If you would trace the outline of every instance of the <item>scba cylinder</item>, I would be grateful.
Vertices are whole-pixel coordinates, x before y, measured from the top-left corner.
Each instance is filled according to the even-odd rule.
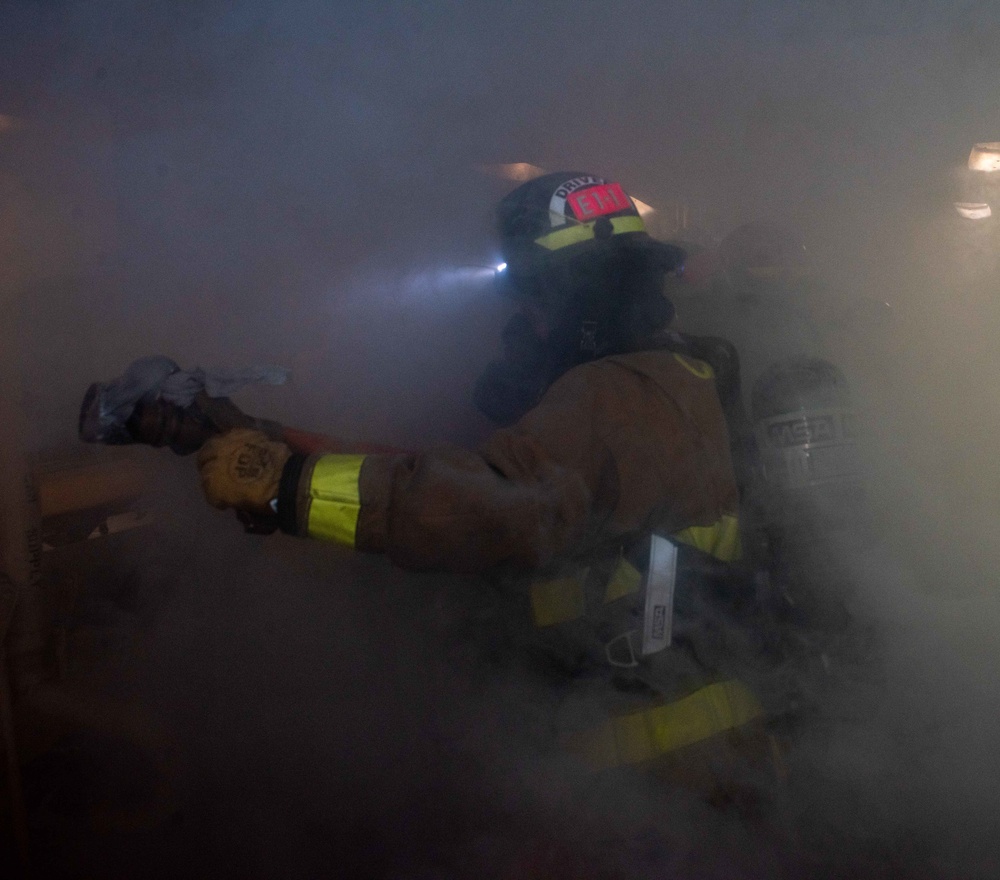
[[[857,450],[856,417],[847,380],[839,369],[827,361],[809,357],[794,357],[774,363],[755,381],[751,398],[752,416],[768,498],[769,518],[788,538],[801,537],[807,539],[814,530],[843,529],[857,525],[865,507],[860,458]]]

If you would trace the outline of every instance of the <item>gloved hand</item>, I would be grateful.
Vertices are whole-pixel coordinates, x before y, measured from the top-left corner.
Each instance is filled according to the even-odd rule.
[[[210,439],[200,450],[197,459],[203,491],[209,503],[220,509],[233,508],[239,511],[261,515],[274,515],[270,503],[278,494],[279,483],[284,466],[292,452],[285,443],[270,440],[263,432],[249,429],[236,429]]]

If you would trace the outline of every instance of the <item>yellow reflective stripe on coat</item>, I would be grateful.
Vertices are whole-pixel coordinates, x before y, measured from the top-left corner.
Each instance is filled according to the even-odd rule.
[[[738,681],[730,680],[709,685],[676,702],[610,719],[597,728],[567,736],[563,744],[592,770],[600,770],[642,763],[741,726],[763,715],[763,710],[753,693]]]
[[[726,514],[715,523],[708,526],[692,526],[673,534],[672,537],[724,562],[732,562],[741,558],[742,552],[738,517]]]
[[[535,239],[535,243],[549,250],[557,250],[577,243],[594,239],[594,226],[597,221],[567,226]],[[645,232],[645,226],[641,218],[637,216],[623,216],[611,219],[612,235],[628,232]]]
[[[575,576],[535,582],[529,587],[534,623],[538,627],[552,626],[578,619],[585,614],[585,599],[583,583],[589,573],[585,570]],[[725,515],[711,526],[692,526],[670,536],[724,562],[735,562],[742,554],[738,517]],[[604,602],[606,604],[639,592],[642,587],[644,576],[625,559],[621,559],[605,587]]]
[[[359,481],[360,470],[365,457],[361,455],[326,455],[317,460],[312,471],[309,488],[309,506],[307,518],[307,534],[311,537],[338,543],[353,547],[360,508]]]
[[[709,379],[714,378],[715,374],[711,365],[704,361],[697,359],[691,358],[679,353],[674,353],[673,356],[677,362],[684,366],[687,370],[700,379]]]

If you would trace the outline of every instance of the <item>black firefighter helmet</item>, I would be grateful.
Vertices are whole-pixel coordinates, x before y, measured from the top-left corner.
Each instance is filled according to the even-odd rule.
[[[682,249],[651,239],[635,205],[619,184],[582,172],[553,172],[526,182],[507,195],[497,206],[497,219],[503,257],[512,275],[537,275],[553,265],[596,254],[629,252],[640,254],[653,261],[665,272],[677,269],[682,265],[685,254]]]
[[[497,215],[501,251],[507,267],[497,275],[501,291],[519,301],[529,301],[544,314],[550,331],[544,340],[535,336],[523,315],[515,316],[504,332],[505,359],[490,365],[477,384],[475,395],[478,406],[495,422],[508,425],[535,404],[550,384],[569,368],[585,361],[642,347],[642,342],[671,322],[674,308],[663,291],[665,274],[682,268],[685,251],[649,237],[639,211],[620,185],[583,172],[554,172],[521,184],[498,204]]]

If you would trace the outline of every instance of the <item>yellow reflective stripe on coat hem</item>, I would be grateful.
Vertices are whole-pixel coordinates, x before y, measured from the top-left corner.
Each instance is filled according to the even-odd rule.
[[[566,748],[594,771],[642,763],[741,726],[763,715],[763,710],[753,693],[738,681],[730,680],[709,685],[682,699],[668,704],[610,719],[599,727],[570,735],[565,740]]]
[[[741,558],[742,552],[738,517],[726,513],[716,523],[706,526],[692,526],[675,533],[671,537],[725,562],[732,562]]]
[[[542,628],[569,622],[584,617],[585,611],[584,581],[589,573],[585,570],[573,576],[533,582],[529,588],[534,624]],[[671,535],[673,539],[693,547],[724,562],[733,562],[741,558],[742,552],[738,517],[726,514],[710,526],[693,526]],[[641,590],[645,576],[623,558],[605,586],[604,604],[610,603]]]
[[[594,226],[597,221],[572,225],[547,234],[535,240],[535,243],[549,250],[557,250],[577,243],[594,239]],[[645,232],[645,226],[641,218],[636,216],[624,216],[611,218],[612,230],[612,235],[628,232]]]
[[[326,455],[319,458],[313,466],[308,491],[307,535],[311,537],[354,547],[360,506],[359,475],[365,455]]]

